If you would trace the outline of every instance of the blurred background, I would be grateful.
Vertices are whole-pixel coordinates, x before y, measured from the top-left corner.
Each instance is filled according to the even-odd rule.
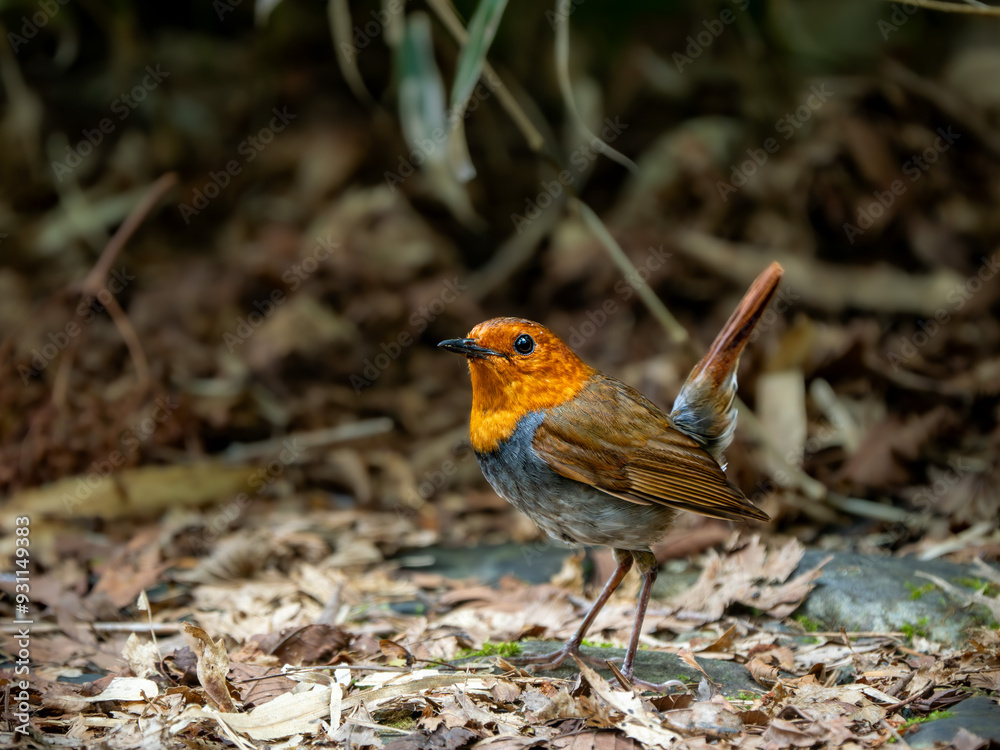
[[[281,566],[290,556],[358,563],[416,554],[423,548],[542,542],[536,529],[488,489],[466,442],[471,392],[464,362],[434,346],[497,314],[528,317],[548,325],[589,362],[667,406],[754,276],[775,259],[787,268],[783,287],[741,364],[741,423],[730,454],[729,476],[774,518],[767,534],[795,536],[810,545],[875,554],[916,551],[995,559],[999,556],[1000,255],[1000,51],[997,14],[970,15],[871,0],[795,3],[781,1],[482,3],[275,0],[150,4],[35,0],[2,3],[0,199],[0,483],[5,519],[31,511],[40,564],[63,571],[60,585],[89,596],[96,575],[113,613],[171,567],[192,567],[229,537],[271,527],[289,532],[239,559],[244,566]],[[685,556],[727,538],[729,525],[689,516],[660,556]],[[136,573],[127,581],[109,578],[109,559]]]

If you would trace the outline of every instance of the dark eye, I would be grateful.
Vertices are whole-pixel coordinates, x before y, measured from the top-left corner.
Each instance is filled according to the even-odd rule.
[[[520,334],[514,342],[513,347],[516,352],[522,355],[527,355],[532,353],[535,347],[535,341],[528,334]]]

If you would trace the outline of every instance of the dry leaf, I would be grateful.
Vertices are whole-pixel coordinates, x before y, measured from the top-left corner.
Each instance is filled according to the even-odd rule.
[[[95,703],[107,701],[135,701],[148,702],[159,695],[159,686],[151,680],[134,677],[115,677],[111,682],[100,694],[83,699],[90,703]]]
[[[402,664],[408,667],[414,663],[414,657],[408,650],[399,644],[389,639],[380,639],[379,646],[383,654],[390,660],[390,664],[394,662],[398,664]]]
[[[128,664],[134,675],[139,678],[145,678],[151,675],[158,674],[158,665],[160,661],[160,655],[156,644],[151,641],[144,641],[135,633],[131,633],[127,640],[122,655]]]
[[[197,657],[197,673],[199,681],[211,702],[221,710],[228,712],[236,711],[230,694],[226,680],[229,670],[229,657],[222,638],[214,643],[204,630],[189,623],[183,623],[182,628],[185,638]]]
[[[351,640],[351,635],[339,627],[322,624],[311,624],[302,627],[288,628],[273,634],[253,636],[252,640],[257,641],[264,652],[275,655],[282,663],[298,666],[329,663],[339,652],[348,647]]]

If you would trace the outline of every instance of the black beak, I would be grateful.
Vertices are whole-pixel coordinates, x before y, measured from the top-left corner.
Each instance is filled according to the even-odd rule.
[[[485,359],[489,357],[500,356],[505,355],[490,349],[478,346],[474,339],[467,339],[455,339],[445,340],[439,343],[438,347],[463,355],[471,359]]]

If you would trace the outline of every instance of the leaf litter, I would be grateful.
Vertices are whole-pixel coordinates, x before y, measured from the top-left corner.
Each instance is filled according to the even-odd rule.
[[[105,306],[79,297],[105,224],[92,224],[127,193],[160,184],[178,165],[165,154],[196,153],[202,174],[225,162],[173,126],[199,110],[219,143],[244,138],[243,123],[255,121],[253,97],[216,100],[249,70],[265,90],[293,85],[327,102],[329,82],[286,67],[286,48],[263,34],[212,59],[154,34],[135,34],[150,56],[173,60],[175,77],[212,82],[203,90],[165,86],[155,93],[164,117],[122,124],[120,146],[151,155],[145,167],[94,156],[92,173],[66,193],[38,180],[48,165],[6,141],[11,166],[0,177],[16,204],[18,232],[5,240],[0,283],[0,491],[0,550],[14,556],[13,519],[33,518],[31,741],[58,747],[380,747],[401,748],[882,747],[909,734],[908,722],[954,706],[972,694],[1000,696],[1000,631],[983,627],[955,649],[901,633],[818,632],[795,617],[823,567],[797,572],[804,545],[977,562],[1000,559],[1000,444],[995,280],[968,296],[966,286],[996,263],[996,89],[959,48],[941,82],[890,64],[858,75],[740,193],[720,202],[716,186],[772,126],[746,75],[775,80],[769,63],[694,67],[684,81],[708,104],[729,86],[737,115],[660,120],[657,53],[637,42],[646,81],[615,96],[629,129],[615,147],[635,155],[640,172],[633,180],[594,164],[598,190],[575,186],[610,221],[612,233],[696,341],[710,341],[738,293],[766,263],[778,257],[788,270],[783,315],[766,321],[739,374],[783,460],[776,462],[740,431],[729,456],[732,475],[776,519],[772,529],[738,535],[717,522],[683,518],[658,554],[697,562],[699,579],[653,602],[641,643],[675,656],[697,676],[680,695],[640,695],[584,665],[569,675],[530,675],[497,656],[469,657],[489,644],[565,639],[580,624],[597,580],[573,558],[547,583],[531,585],[508,576],[494,586],[405,568],[429,547],[517,542],[529,553],[547,546],[535,529],[486,488],[466,441],[467,379],[459,363],[443,363],[432,346],[497,311],[529,314],[570,335],[612,302],[598,334],[573,343],[583,356],[667,404],[692,363],[672,345],[577,217],[559,214],[545,244],[483,256],[483,239],[428,210],[419,179],[388,189],[376,177],[402,145],[363,118],[336,118],[303,102],[302,122],[256,162],[253,192],[234,187],[220,196],[196,232],[152,213],[114,271],[138,277],[117,299],[145,354],[140,359]],[[509,215],[539,188],[535,159],[509,158],[502,124],[488,143],[470,123],[467,134],[483,179],[475,209],[507,236]],[[891,184],[910,155],[929,147],[945,119],[963,138],[849,246],[841,229]],[[590,638],[622,647],[630,633],[638,581],[631,576],[594,625]],[[975,592],[932,581],[955,605],[999,610],[996,573],[984,564]],[[709,678],[711,660],[735,664],[760,687],[737,695]],[[76,111],[61,92],[45,99],[47,119],[69,132],[93,112]],[[776,479],[783,463],[831,490],[824,502]],[[52,360],[34,357],[77,320],[86,321],[78,340]],[[252,331],[248,314],[279,291],[288,299]],[[7,668],[0,673],[7,708],[17,681]],[[17,654],[15,632],[2,630],[3,655]],[[986,746],[966,732],[954,741],[963,750]],[[783,108],[796,91],[767,90]],[[248,50],[270,61],[268,71],[250,65]],[[712,54],[740,55],[723,37]],[[0,745],[15,741],[6,715]],[[375,363],[399,346],[390,368]],[[316,272],[287,276],[312,260]]]
[[[93,645],[117,661],[101,679],[54,683],[38,677],[32,686],[43,698],[31,721],[42,735],[62,736],[62,746],[199,743],[205,746],[294,742],[308,747],[349,740],[375,747],[630,747],[693,748],[723,741],[739,747],[879,747],[903,729],[910,711],[939,711],[972,690],[995,695],[1000,687],[1000,632],[983,629],[961,649],[920,654],[895,635],[804,634],[789,615],[808,594],[816,570],[794,574],[804,549],[795,539],[768,545],[757,535],[734,535],[723,550],[702,554],[702,572],[693,586],[654,606],[647,627],[664,649],[701,671],[699,659],[723,659],[742,665],[761,688],[755,693],[725,696],[703,671],[702,684],[670,696],[644,695],[579,663],[576,678],[503,669],[503,657],[460,658],[469,650],[513,638],[527,629],[540,638],[560,638],[577,626],[586,609],[572,585],[530,585],[507,577],[498,588],[398,570],[387,560],[337,569],[315,564],[308,544],[294,544],[282,555],[274,553],[288,543],[288,529],[274,523],[252,537],[271,560],[267,565],[204,580],[184,557],[170,557],[175,541],[161,534],[156,543],[173,585],[148,594],[153,625],[144,629],[140,610],[127,639],[103,638]],[[613,614],[597,624],[590,636],[625,642],[633,600],[617,596],[610,604]],[[68,651],[51,677],[80,675],[90,650]],[[406,601],[423,601],[426,612],[406,614],[392,607]],[[338,604],[330,624],[317,623],[332,596]],[[332,527],[358,529],[342,517]],[[232,531],[233,544],[246,534]]]

